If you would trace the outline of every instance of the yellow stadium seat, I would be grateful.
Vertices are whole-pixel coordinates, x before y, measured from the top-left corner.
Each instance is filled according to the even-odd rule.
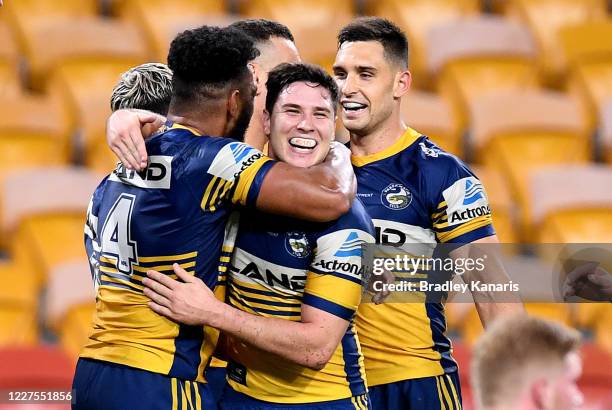
[[[58,331],[60,343],[64,351],[76,361],[80,352],[86,341],[92,328],[92,324],[95,311],[95,302],[90,302],[73,306],[69,308],[59,325]]]
[[[250,18],[265,18],[281,22],[289,27],[295,38],[295,42],[303,61],[320,65],[330,71],[333,64],[337,49],[337,42],[336,37],[340,29],[351,21],[355,13],[353,1],[349,0],[343,0],[332,2],[324,0],[291,0],[280,2],[276,0],[250,0],[240,2],[240,10],[243,15]]]
[[[20,91],[20,86],[18,74],[18,47],[13,37],[12,32],[7,24],[0,20],[0,37],[3,41],[0,41],[0,98],[16,96]]]
[[[60,16],[78,17],[85,16],[93,16],[97,14],[99,10],[98,6],[100,2],[97,0],[63,0],[59,2],[50,2],[46,0],[19,0],[5,3],[3,11],[7,13],[7,18],[11,19],[15,18],[23,20],[41,17],[51,19]]]
[[[605,350],[611,354],[612,354],[612,328],[610,324],[612,320],[612,307],[608,303],[603,310],[599,321],[595,324],[594,328],[595,332],[595,340],[598,345]]]
[[[68,109],[70,128],[72,132],[77,133],[82,139],[77,143],[84,148],[86,164],[94,169],[107,172],[113,168],[114,162],[111,166],[97,167],[91,165],[106,163],[105,161],[100,162],[99,155],[101,151],[98,145],[99,140],[103,141],[105,146],[105,131],[106,121],[111,113],[110,106],[110,99],[112,90],[119,80],[120,76],[131,67],[138,65],[141,61],[126,59],[127,60],[101,62],[96,64],[90,62],[72,61],[60,63],[54,72],[49,84],[49,92],[63,102]]]
[[[570,326],[572,316],[571,311],[567,304],[559,303],[526,303],[525,307],[528,314],[550,320]],[[475,307],[473,307],[466,316],[465,320],[461,329],[462,338],[468,345],[473,346],[483,331],[481,322]]]
[[[34,166],[67,164],[69,160],[70,149],[69,132],[63,107],[52,99],[42,97],[23,96],[11,98],[0,98],[0,105],[2,109],[2,115],[0,115],[0,183],[8,173]]]
[[[2,230],[4,238],[9,238],[10,253],[15,262],[32,270],[40,283],[45,283],[47,275],[51,268],[63,262],[83,258],[83,230],[86,209],[89,199],[100,179],[99,175],[83,169],[71,168],[40,168],[13,174],[6,178],[0,198],[2,202]]]
[[[470,105],[471,123],[471,135],[476,159],[485,165],[496,168],[509,179],[511,191],[519,206],[523,239],[531,239],[529,206],[530,202],[528,179],[531,172],[540,168],[557,164],[567,164],[587,162],[590,157],[590,142],[586,128],[586,123],[577,103],[570,97],[555,92],[535,92],[491,93],[474,100]]]
[[[430,28],[464,17],[478,15],[480,7],[479,0],[376,0],[370,0],[367,9],[369,14],[387,18],[396,23],[404,30],[408,38],[410,51],[409,67],[413,75],[414,85],[419,88],[431,88],[431,75],[426,61],[428,52],[427,39]]]
[[[426,135],[443,149],[458,156],[462,156],[463,152],[461,133],[457,126],[452,110],[448,103],[438,95],[433,93],[411,90],[404,98],[401,106],[403,119],[409,126]]]
[[[124,19],[135,21],[145,34],[150,47],[156,60],[162,62],[166,62],[170,43],[177,34],[185,29],[198,27],[204,24],[215,25],[225,25],[232,21],[229,17],[224,17],[226,11],[224,1],[216,0],[177,0],[170,2],[163,0],[125,0],[121,6],[119,12]]]
[[[549,85],[558,86],[562,84],[566,68],[566,62],[564,58],[562,48],[559,43],[559,30],[564,27],[580,23],[587,23],[606,18],[606,0],[511,0],[512,7],[516,12],[516,16],[528,25],[538,45],[539,50],[539,65],[542,71],[542,80]]]
[[[28,270],[12,262],[2,261],[0,265],[0,345],[21,344],[34,344],[38,338],[37,306],[40,289],[35,276]]]
[[[43,312],[45,323],[52,329],[57,330],[60,323],[72,307],[90,303],[95,301],[94,282],[90,272],[90,268],[86,254],[83,252],[80,258],[60,263],[52,267],[48,275],[48,279],[45,302]]]
[[[568,66],[568,89],[582,99],[588,110],[591,130],[595,128],[599,113],[605,100],[612,97],[612,19],[596,21],[563,27],[559,32],[559,38],[565,60]]]
[[[503,174],[496,169],[484,167],[472,167],[472,170],[482,182],[486,192],[492,212],[493,221],[496,233],[501,243],[514,243],[518,242],[518,233],[516,229],[516,207],[510,190],[507,183],[504,179]]]
[[[74,61],[87,62],[91,64],[97,64],[112,61],[146,61],[150,55],[146,42],[136,26],[128,22],[121,22],[93,17],[67,18],[43,19],[36,19],[29,24],[22,34],[22,49],[27,59],[30,78],[30,86],[37,90],[42,90],[46,84],[49,74],[58,62]]]
[[[534,63],[535,49],[528,31],[522,25],[496,17],[479,17],[459,20],[437,26],[430,30],[427,46],[429,68],[437,77],[437,88],[442,96],[451,102],[460,130],[464,129],[467,123],[467,106],[477,97],[493,91],[535,89],[539,87],[536,67]]]
[[[530,210],[530,217],[533,222],[534,227],[539,233],[540,242],[549,243],[612,243],[612,192],[609,188],[612,184],[612,168],[603,166],[585,165],[583,166],[562,166],[536,171],[530,178],[531,203]]]

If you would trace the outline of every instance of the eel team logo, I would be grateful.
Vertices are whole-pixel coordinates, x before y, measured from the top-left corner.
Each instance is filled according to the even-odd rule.
[[[285,244],[286,250],[292,255],[299,258],[304,258],[310,255],[311,250],[307,239],[304,233],[300,232],[289,232],[286,237]]]
[[[384,206],[390,209],[395,210],[400,210],[404,209],[409,206],[412,200],[412,194],[406,187],[398,183],[387,185],[387,187],[381,192],[381,201]]]

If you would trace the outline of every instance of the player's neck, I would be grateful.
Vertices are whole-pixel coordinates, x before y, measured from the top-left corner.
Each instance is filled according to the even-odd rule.
[[[194,115],[191,113],[179,113],[169,112],[166,118],[170,121],[184,126],[193,129],[202,135],[217,136],[222,136],[225,129],[225,125],[223,119],[218,116],[212,115]]]
[[[253,114],[250,122],[246,132],[244,142],[262,151],[264,147],[267,140],[263,130],[263,122],[260,115]]]
[[[350,145],[352,156],[368,156],[382,151],[395,143],[404,133],[408,127],[398,116],[397,118],[383,123],[376,129],[362,134],[356,133],[350,133],[351,144]]]

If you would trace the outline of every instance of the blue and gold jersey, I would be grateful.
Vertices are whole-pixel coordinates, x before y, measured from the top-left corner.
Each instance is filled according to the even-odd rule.
[[[278,403],[311,403],[343,399],[367,393],[363,358],[353,324],[353,317],[360,301],[363,269],[361,263],[361,243],[373,243],[373,226],[361,203],[356,199],[350,211],[335,222],[319,224],[254,212],[242,212],[235,251],[231,261],[228,288],[228,301],[232,306],[249,313],[266,317],[300,321],[302,305],[312,306],[348,321],[348,327],[331,359],[322,370],[316,371],[281,359],[277,356],[255,348],[236,339],[230,339],[229,348],[228,381],[234,390],[263,401]]]
[[[80,356],[125,365],[186,380],[204,381],[203,372],[216,345],[218,331],[197,326],[180,325],[153,312],[146,304],[150,301],[143,293],[142,279],[151,268],[175,278],[171,263],[176,262],[189,272],[201,279],[222,298],[226,278],[219,269],[220,263],[229,261],[232,239],[225,236],[232,231],[225,228],[234,204],[254,205],[266,173],[274,163],[252,147],[228,138],[201,136],[189,129],[178,125],[173,125],[146,142],[149,164],[146,170],[138,173],[126,169],[121,165],[98,186],[90,202],[85,230],[85,243],[96,287],[96,312],[92,332]],[[228,248],[222,249],[223,240]]]
[[[409,128],[394,144],[381,152],[368,156],[352,158],[358,182],[358,195],[375,224],[377,243],[399,245],[410,243],[430,243],[445,242],[468,243],[494,234],[488,200],[480,182],[458,158],[443,151],[425,137]],[[362,303],[355,321],[364,354],[369,385],[374,386],[408,379],[435,376],[456,370],[456,364],[451,356],[451,342],[445,335],[446,325],[443,305],[438,303],[397,303],[392,296],[382,304]]]

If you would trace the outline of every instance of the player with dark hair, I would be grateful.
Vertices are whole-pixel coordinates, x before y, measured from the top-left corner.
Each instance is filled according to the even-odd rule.
[[[486,195],[481,183],[459,159],[443,151],[426,137],[405,125],[401,117],[400,100],[410,89],[411,75],[408,69],[408,44],[404,33],[390,21],[375,17],[363,17],[355,20],[342,29],[338,36],[338,51],[333,69],[340,90],[341,118],[350,135],[352,159],[358,181],[358,194],[376,227],[377,243],[399,245],[410,243],[428,243],[445,242],[463,244],[474,242],[497,242]],[[356,322],[365,359],[366,371],[372,404],[375,409],[457,409],[462,408],[457,366],[451,355],[451,342],[445,335],[446,323],[442,303],[361,303]],[[488,324],[501,313],[518,309],[513,305],[498,303],[476,303],[483,323]],[[464,249],[459,247],[451,256],[461,256]],[[503,276],[503,268],[496,266],[497,271]],[[483,276],[483,283],[491,279]],[[487,270],[487,275],[498,275]],[[463,212],[476,209],[480,212]]]
[[[498,321],[484,333],[475,346],[472,362],[472,382],[475,394],[476,408],[480,410],[572,410],[583,408],[583,396],[577,384],[582,372],[582,362],[579,351],[581,338],[578,331],[568,328],[561,324],[534,317],[523,315],[516,316]]]
[[[318,224],[247,210],[241,211],[239,232],[229,268],[228,305],[218,300],[200,280],[194,279],[178,266],[174,271],[187,283],[180,283],[158,272],[149,272],[144,284],[155,311],[179,322],[214,326],[228,336],[229,365],[227,386],[219,405],[223,409],[274,409],[281,405],[304,409],[369,409],[362,357],[353,324],[353,318],[361,297],[361,243],[374,241],[371,221],[360,202],[355,200],[350,211],[335,222]],[[304,168],[319,164],[326,156],[333,138],[338,91],[333,79],[320,67],[304,64],[283,64],[270,72],[267,84],[268,90],[263,127],[270,138],[270,157]]]
[[[88,207],[85,242],[97,291],[96,313],[93,329],[79,359],[73,384],[75,409],[97,409],[208,408],[212,406],[203,373],[216,344],[218,331],[210,327],[181,325],[163,318],[149,309],[142,282],[147,270],[155,269],[167,275],[173,274],[169,261],[177,262],[192,276],[200,279],[223,299],[225,276],[218,267],[231,252],[231,248],[222,249],[222,243],[231,244],[231,229],[225,229],[234,205],[256,207],[264,211],[319,221],[335,220],[350,208],[354,178],[344,147],[334,148],[325,162],[305,170],[274,161],[240,141],[253,108],[254,83],[248,64],[258,53],[249,37],[234,28],[204,27],[180,33],[171,44],[168,64],[173,73],[173,94],[164,131],[145,142],[150,155],[148,166],[143,172],[128,171],[122,164],[98,186]]]

